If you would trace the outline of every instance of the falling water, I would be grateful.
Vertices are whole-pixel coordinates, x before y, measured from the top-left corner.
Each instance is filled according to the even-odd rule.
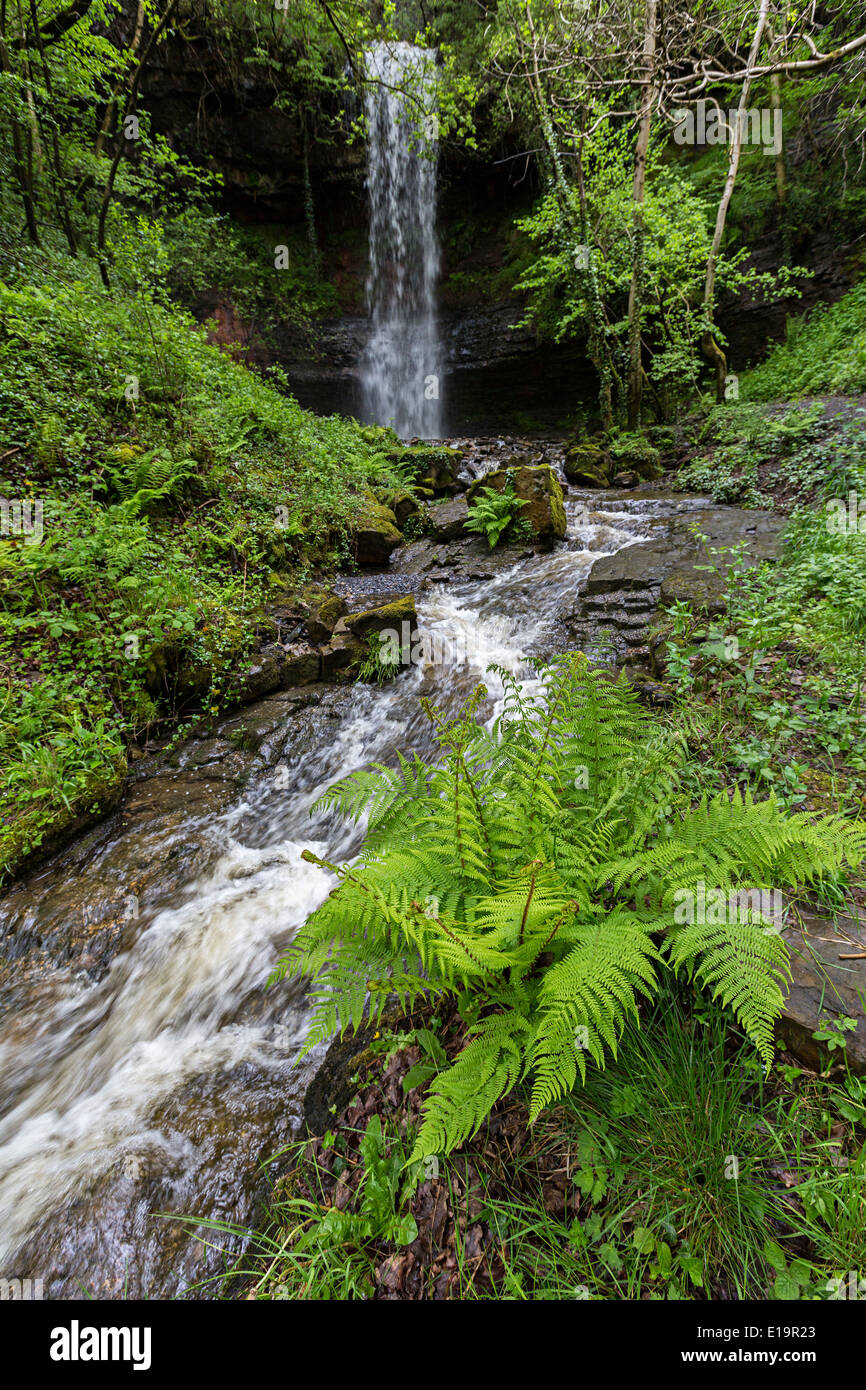
[[[439,438],[442,433],[441,387],[442,375],[436,312],[436,287],[440,260],[436,229],[437,122],[436,109],[436,72],[433,51],[401,43],[372,46],[367,55],[367,75],[373,79],[367,90],[366,109],[369,131],[367,180],[370,208],[370,266],[367,284],[367,303],[372,332],[361,365],[364,415],[370,422],[392,426],[400,437]]]

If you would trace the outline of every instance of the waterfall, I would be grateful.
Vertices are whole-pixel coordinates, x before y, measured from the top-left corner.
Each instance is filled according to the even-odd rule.
[[[375,44],[367,53],[367,75],[376,80],[367,87],[369,230],[370,262],[366,290],[372,332],[361,362],[363,409],[367,421],[390,426],[402,437],[436,438],[442,435],[441,385],[442,373],[436,311],[436,288],[440,259],[436,228],[437,123],[436,110],[436,72],[433,51],[402,43]]]

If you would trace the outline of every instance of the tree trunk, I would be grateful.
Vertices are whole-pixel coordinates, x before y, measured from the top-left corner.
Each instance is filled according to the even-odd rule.
[[[579,152],[579,225],[575,225],[573,191],[565,175],[552,122],[542,86],[535,41],[535,33],[530,6],[526,3],[526,15],[532,42],[532,74],[527,72],[531,97],[538,113],[553,172],[553,183],[569,235],[571,255],[576,263],[579,250],[589,252],[585,194],[583,183],[582,139]],[[599,376],[599,404],[603,427],[609,430],[613,423],[612,398],[612,384],[615,375],[607,344],[605,314],[595,266],[590,255],[586,267],[590,319],[588,343],[591,358]],[[577,240],[578,226],[581,242]]]
[[[784,142],[780,141],[778,150],[775,154],[775,162],[777,217],[781,231],[783,248],[783,262],[789,265],[791,261],[791,231],[788,213],[788,188],[786,156]],[[778,72],[770,75],[770,95],[775,129],[776,112],[779,112],[779,126],[781,131],[781,117],[782,109],[781,96],[782,78]]]
[[[646,0],[642,71],[643,83],[634,171],[632,231],[633,246],[632,267],[628,309],[628,429],[634,431],[640,426],[643,380],[641,356],[641,312],[643,292],[645,237],[643,210],[646,178],[646,162],[651,130],[652,111],[655,97],[654,72],[657,35],[657,0]]]
[[[719,403],[724,400],[727,371],[727,359],[716,339],[713,329],[713,313],[716,269],[725,227],[727,213],[735,185],[739,164],[745,118],[751,84],[751,74],[757,59],[767,21],[769,0],[760,0],[760,7],[742,86],[735,129],[731,134],[731,141],[728,172],[717,214],[716,225],[707,266],[704,296],[705,327],[702,337],[702,350],[715,368],[716,382],[716,398]]]
[[[100,275],[107,290],[110,286],[105,249],[106,221],[118,168],[124,152],[125,138],[121,132],[119,137],[117,147],[110,169],[100,208],[98,224],[97,245]],[[178,4],[178,0],[170,0],[167,8],[153,31],[135,70],[131,84],[124,112],[124,118],[134,113],[141,79],[150,54],[167,26]]]
[[[66,195],[56,122],[51,124],[51,144],[54,175],[53,179],[61,222],[63,226],[70,252],[73,256],[77,255],[77,240]],[[49,103],[53,103],[53,92],[49,65],[46,60],[39,24],[36,0],[30,0],[30,14],[41,62],[44,84]]]
[[[22,129],[16,117],[9,115],[12,139],[13,159],[12,164],[14,176],[19,188],[25,216],[25,221],[29,238],[37,246],[41,245],[31,183],[28,176],[28,166]],[[4,32],[0,32],[0,71],[11,75],[12,68],[5,37],[5,6],[4,8]]]

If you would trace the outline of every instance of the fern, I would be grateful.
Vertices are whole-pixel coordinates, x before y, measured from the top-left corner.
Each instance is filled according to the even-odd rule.
[[[502,536],[518,515],[521,508],[528,505],[527,501],[516,497],[513,487],[512,476],[509,474],[505,488],[501,491],[489,486],[482,488],[470,509],[469,516],[465,524],[465,529],[486,535],[490,548],[494,548]]]
[[[542,687],[531,692],[503,670],[504,712],[490,730],[476,722],[483,686],[454,719],[425,704],[441,753],[435,764],[399,756],[396,767],[375,766],[331,786],[316,807],[368,825],[364,846],[356,862],[344,869],[304,854],[338,875],[333,893],[301,928],[275,973],[310,977],[315,1010],[307,1046],[380,1015],[390,994],[408,1010],[418,999],[443,994],[463,1000],[476,1019],[463,1050],[430,1086],[414,1157],[450,1150],[475,1133],[498,1098],[523,1080],[530,1086],[532,1119],[617,1051],[625,1021],[655,989],[660,971],[685,972],[731,1009],[767,1064],[790,965],[783,938],[757,914],[726,922],[682,920],[677,904],[703,881],[725,892],[805,884],[866,858],[865,830],[837,815],[819,820],[784,813],[776,801],[720,794],[693,807],[678,786],[686,749],[682,740],[659,728],[625,684],[574,653],[537,667]]]

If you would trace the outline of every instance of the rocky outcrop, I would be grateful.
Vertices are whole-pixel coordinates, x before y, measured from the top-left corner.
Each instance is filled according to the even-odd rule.
[[[423,512],[426,529],[435,542],[448,542],[459,538],[464,535],[465,524],[469,515],[469,505],[463,497],[452,501],[426,507]]]
[[[664,678],[665,641],[670,631],[658,622],[659,610],[680,599],[699,610],[713,615],[725,609],[720,597],[725,586],[728,561],[724,554],[716,557],[718,573],[700,567],[708,564],[707,552],[690,528],[694,523],[712,548],[729,548],[742,539],[746,542],[746,555],[756,562],[776,558],[784,517],[774,513],[723,506],[692,509],[675,519],[657,538],[627,547],[597,560],[565,626],[567,645],[585,650],[604,661],[646,663],[657,680]],[[642,689],[647,683],[642,675],[635,682]]]
[[[348,610],[344,599],[330,590],[310,586],[302,592],[296,604],[302,615],[306,634],[312,643],[319,645],[328,641],[338,621]]]
[[[830,1061],[839,1061],[838,1053],[832,1056],[813,1036],[823,1020],[856,1019],[856,1028],[846,1033],[845,1055],[851,1070],[861,1074],[866,1073],[866,1019],[861,1002],[866,995],[866,912],[854,917],[843,915],[833,920],[800,910],[800,925],[785,929],[783,935],[791,950],[792,977],[783,1012],[776,1026],[776,1036],[796,1057],[814,1070],[820,1070]]]
[[[402,542],[402,535],[398,528],[395,512],[381,503],[371,494],[365,499],[363,509],[354,522],[352,534],[355,560],[360,566],[381,566],[387,564],[391,554]]]

